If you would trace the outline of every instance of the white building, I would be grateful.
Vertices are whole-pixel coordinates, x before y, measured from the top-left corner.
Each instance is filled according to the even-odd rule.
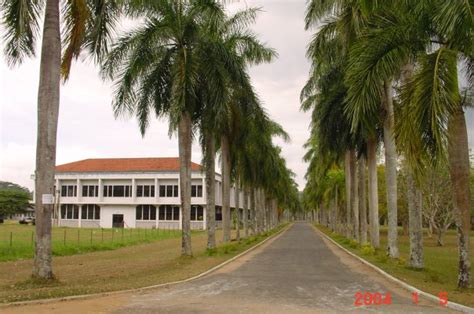
[[[181,228],[181,221],[179,171],[179,158],[115,158],[113,159],[88,159],[57,166],[55,177],[58,197],[56,206],[59,217],[58,225],[72,227],[96,227],[109,228],[113,227],[177,229]],[[192,163],[191,229],[206,229],[206,192],[205,175],[198,164]],[[222,202],[220,174],[216,174],[216,222],[219,226],[222,219],[221,206]],[[234,207],[234,192],[231,190],[231,207]],[[240,204],[244,204],[240,193]]]

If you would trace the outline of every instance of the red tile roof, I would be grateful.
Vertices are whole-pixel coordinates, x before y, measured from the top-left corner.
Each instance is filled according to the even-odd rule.
[[[179,171],[180,167],[179,158],[115,158],[93,159],[88,159],[65,164],[56,166],[56,172],[145,172],[149,171],[153,172],[166,171]],[[201,168],[200,164],[192,163],[192,170],[199,171]]]

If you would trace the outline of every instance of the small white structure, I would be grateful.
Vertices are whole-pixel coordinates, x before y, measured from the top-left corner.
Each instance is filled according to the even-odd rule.
[[[180,207],[179,158],[115,158],[111,159],[88,159],[56,166],[56,218],[59,226],[78,227],[95,227],[110,228],[114,227],[141,228],[180,229],[182,216]],[[191,229],[206,229],[206,192],[205,175],[198,164],[192,163]],[[221,206],[222,202],[220,174],[216,174],[216,225],[220,225],[222,219]],[[231,190],[231,208],[234,203],[234,192]],[[240,204],[243,204],[242,193]]]

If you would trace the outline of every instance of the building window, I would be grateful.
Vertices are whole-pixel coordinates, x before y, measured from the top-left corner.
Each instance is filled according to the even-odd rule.
[[[155,186],[153,185],[137,185],[137,189],[136,194],[137,197],[154,197],[155,195]]]
[[[138,205],[136,208],[136,220],[156,220],[156,207],[152,205]]]
[[[160,185],[160,197],[178,197],[178,185]]]
[[[61,196],[64,197],[76,197],[77,195],[77,185],[64,185],[62,186],[61,187]]]
[[[203,186],[201,185],[192,185],[191,188],[191,197],[202,197],[203,195]]]
[[[92,204],[86,204],[81,206],[81,219],[86,220],[100,220],[100,208],[98,205]]]
[[[199,205],[195,205],[191,206],[191,221],[203,221],[203,207]]]
[[[159,220],[166,221],[175,221],[179,220],[180,211],[178,206],[166,205],[161,205],[159,208]]]
[[[83,185],[82,188],[82,196],[85,197],[98,197],[98,189],[99,189],[98,185]]]
[[[104,185],[104,189],[103,194],[104,197],[131,197],[132,195],[132,186],[130,185]]]
[[[61,219],[78,219],[79,217],[79,208],[77,205],[71,204],[62,204],[61,207]]]

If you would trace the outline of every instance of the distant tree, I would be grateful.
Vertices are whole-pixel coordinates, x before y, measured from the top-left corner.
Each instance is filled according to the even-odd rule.
[[[0,216],[5,216],[24,212],[31,207],[30,202],[31,197],[29,193],[20,189],[4,188],[0,190]]]
[[[430,237],[434,231],[437,235],[437,245],[442,247],[443,243],[442,238],[446,231],[454,222],[454,212],[451,185],[449,179],[449,174],[446,164],[435,168],[431,168],[427,176],[426,182],[421,187],[423,195],[423,215],[429,226]]]
[[[27,188],[19,185],[15,183],[6,181],[0,181],[0,190],[18,190],[22,191],[31,195],[31,191]]]

